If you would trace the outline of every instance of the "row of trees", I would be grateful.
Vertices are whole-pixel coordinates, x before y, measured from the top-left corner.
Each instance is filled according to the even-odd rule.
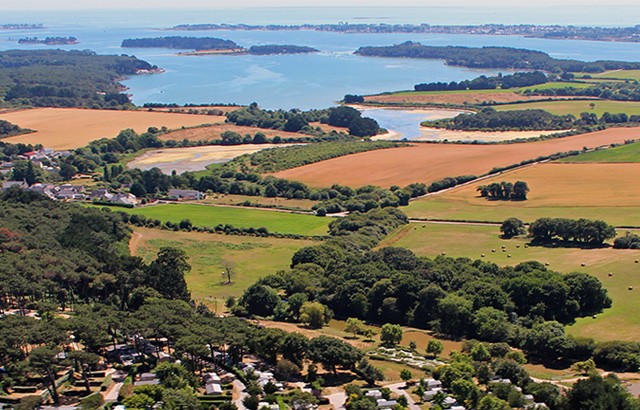
[[[637,81],[617,81],[615,82],[598,82],[589,87],[569,87],[542,89],[533,88],[524,91],[523,94],[533,96],[559,96],[582,97],[591,97],[609,100],[626,101],[640,101],[640,83]]]
[[[513,200],[522,201],[527,199],[527,195],[530,190],[526,182],[522,181],[517,181],[513,183],[506,181],[494,182],[488,185],[484,185],[478,186],[476,190],[479,191],[481,196],[489,199],[502,200]]]
[[[565,218],[540,218],[529,225],[529,233],[532,238],[533,242],[544,243],[559,241],[566,243],[584,244],[594,246],[602,245],[607,240],[616,237],[616,231],[614,227],[601,220],[596,220],[580,219],[576,220]]]
[[[442,82],[422,83],[414,86],[414,91],[442,91],[465,90],[499,89],[508,89],[516,87],[526,87],[546,83],[548,80],[546,73],[539,71],[532,72],[518,72],[510,75],[486,76],[481,76],[471,80],[466,80],[458,82],[453,81],[449,83]]]

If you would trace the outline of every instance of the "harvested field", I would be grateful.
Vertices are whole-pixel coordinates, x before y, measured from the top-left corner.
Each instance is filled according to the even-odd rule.
[[[102,138],[114,138],[122,129],[131,128],[139,132],[144,132],[150,127],[160,127],[165,126],[170,129],[179,128],[183,126],[193,126],[224,121],[224,117],[141,111],[129,111],[53,108],[38,108],[11,112],[2,114],[1,118],[25,128],[36,130],[34,133],[3,139],[3,142],[33,144],[39,143],[48,148],[57,149],[72,149],[84,146],[90,142]]]
[[[634,262],[640,257],[640,250],[620,250],[609,248],[590,249],[568,248],[553,248],[532,246],[524,247],[529,241],[525,238],[501,239],[498,226],[462,224],[424,223],[412,223],[398,229],[379,245],[405,247],[422,256],[435,257],[443,252],[452,257],[466,257],[495,263],[502,266],[513,265],[526,261],[535,260],[549,264],[549,268],[563,273],[584,272],[597,276],[608,291],[614,305],[597,316],[578,319],[576,324],[569,327],[569,332],[577,336],[591,337],[599,341],[614,340],[629,340],[634,341],[640,339],[640,304],[638,294],[640,287],[640,280],[638,276],[640,265]],[[506,246],[506,252],[501,252],[501,246]],[[627,290],[630,285],[635,290]]]
[[[436,219],[489,221],[500,222],[509,217],[516,217],[527,222],[543,217],[559,217],[601,219],[618,226],[640,226],[640,208],[636,208],[640,200],[640,164],[579,164],[547,163],[532,166],[506,173],[438,195],[414,201],[405,210],[410,217]],[[526,181],[531,191],[526,201],[491,201],[481,197],[476,190],[477,186],[503,181],[515,182],[519,180]]]
[[[541,99],[552,98],[567,98],[565,97],[551,97],[529,96],[522,95],[511,91],[505,92],[501,92],[498,90],[480,90],[472,92],[466,91],[442,93],[443,92],[413,92],[384,95],[368,96],[364,98],[367,103],[394,104],[418,104],[422,105],[429,104],[475,105],[486,102],[501,103],[508,103],[528,101],[537,101]]]
[[[186,171],[196,171],[205,170],[208,165],[215,163],[219,163],[226,162],[240,155],[254,153],[264,149],[287,146],[292,144],[245,144],[241,145],[224,146],[220,145],[190,147],[178,148],[168,148],[148,151],[132,160],[126,165],[130,168],[136,168],[147,170],[156,167],[168,174],[175,170],[179,174]]]
[[[247,287],[254,283],[261,277],[288,268],[293,254],[301,247],[314,245],[314,241],[273,238],[263,238],[190,232],[177,232],[136,227],[130,245],[132,254],[143,257],[147,261],[152,260],[160,249],[167,246],[174,247],[185,251],[192,269],[185,278],[193,298],[198,301],[203,301],[213,310],[216,306],[215,300],[217,300],[218,314],[224,308],[224,300],[229,296],[240,297]],[[224,261],[235,268],[231,284],[225,284],[222,275]]]
[[[402,186],[415,182],[432,182],[446,177],[472,174],[481,175],[496,167],[505,166],[541,156],[573,150],[580,150],[584,147],[590,148],[608,145],[612,143],[622,143],[626,140],[640,138],[640,127],[633,128],[614,128],[587,134],[530,143],[483,145],[457,144],[415,144],[407,147],[393,148],[349,155],[275,173],[277,177],[301,181],[313,187],[329,186],[335,183],[356,187],[370,184],[385,187],[396,185]]]

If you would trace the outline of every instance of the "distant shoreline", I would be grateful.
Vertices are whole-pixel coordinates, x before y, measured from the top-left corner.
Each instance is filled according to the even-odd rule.
[[[583,27],[566,25],[535,25],[531,24],[513,25],[494,24],[474,25],[385,24],[381,23],[358,23],[354,24],[340,23],[338,24],[314,24],[280,25],[219,24],[183,24],[174,26],[166,30],[198,31],[234,30],[243,31],[301,31],[306,30],[326,32],[367,34],[447,34],[519,36],[531,38],[615,42],[628,42],[635,43],[640,42],[640,26],[624,27],[609,27],[587,26]]]

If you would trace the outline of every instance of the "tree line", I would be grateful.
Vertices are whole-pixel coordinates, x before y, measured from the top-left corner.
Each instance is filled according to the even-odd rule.
[[[233,41],[218,38],[208,37],[192,37],[170,36],[168,37],[146,38],[128,39],[124,39],[120,46],[124,48],[159,48],[182,49],[205,50],[230,50],[243,48]]]
[[[603,221],[599,220],[556,218],[540,218],[529,225],[529,233],[532,238],[534,243],[546,243],[559,242],[569,244],[599,246],[609,239],[615,238],[616,234],[615,228]]]
[[[465,80],[458,82],[453,81],[449,83],[441,82],[421,83],[414,86],[414,91],[443,91],[466,90],[501,89],[508,89],[516,87],[525,87],[547,83],[549,80],[546,74],[540,71],[532,72],[519,72],[508,75],[488,76],[481,76],[471,80]]]
[[[538,89],[534,88],[525,90],[522,95],[533,96],[560,96],[583,97],[590,97],[608,100],[625,101],[640,101],[640,85],[638,81],[631,81],[630,80],[617,82],[598,82],[587,88],[565,87],[560,88]]]

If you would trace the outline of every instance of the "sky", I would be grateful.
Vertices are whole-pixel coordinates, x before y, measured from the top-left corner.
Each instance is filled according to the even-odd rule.
[[[208,8],[212,9],[250,7],[274,7],[341,6],[363,7],[370,6],[390,6],[389,0],[271,0],[238,0],[231,2],[216,0],[18,0],[0,0],[0,10],[89,9],[164,8],[168,9],[175,8]],[[524,5],[528,7],[563,6],[603,6],[603,0],[528,0]],[[445,4],[450,7],[478,7],[487,6],[491,7],[518,6],[523,4],[512,0],[485,0],[481,2],[477,0],[456,0]],[[395,7],[414,7],[443,6],[442,0],[394,0],[391,4]],[[606,2],[606,6],[638,6],[638,0],[611,0]]]

